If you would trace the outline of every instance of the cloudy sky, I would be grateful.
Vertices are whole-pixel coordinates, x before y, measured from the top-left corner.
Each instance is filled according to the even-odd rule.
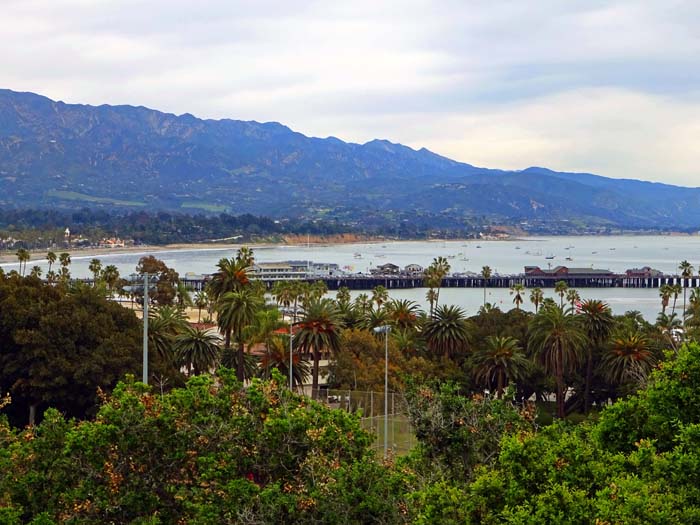
[[[36,92],[67,102],[143,105],[175,113],[189,112],[201,117],[278,121],[310,136],[334,136],[357,143],[382,137],[481,166],[518,169],[536,165],[559,169],[700,186],[700,1],[694,0],[581,1],[577,0],[385,0],[321,1],[263,0],[0,0],[0,33],[3,37],[0,70],[1,87]]]

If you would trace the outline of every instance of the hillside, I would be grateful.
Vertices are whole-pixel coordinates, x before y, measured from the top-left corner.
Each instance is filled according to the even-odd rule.
[[[515,171],[489,170],[454,161],[424,149],[416,150],[380,139],[359,145],[332,138],[310,138],[279,124],[229,120],[202,120],[188,114],[177,116],[142,107],[71,105],[34,94],[0,90],[0,207],[75,206],[264,214],[273,217],[335,217],[359,222],[366,213],[416,212],[455,217],[485,216],[507,221],[538,220],[545,221],[566,220],[634,227],[694,227],[700,225],[700,190],[631,180],[610,179],[589,174],[558,173],[541,167]]]

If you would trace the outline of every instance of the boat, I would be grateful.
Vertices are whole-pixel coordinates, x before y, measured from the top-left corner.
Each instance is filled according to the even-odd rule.
[[[553,260],[555,257],[555,255],[549,255],[544,258],[548,260]]]
[[[518,246],[515,247],[516,250],[520,250],[521,248]]]
[[[594,251],[590,253],[594,254],[597,254],[599,252],[596,251]]]
[[[354,256],[354,258],[358,259],[362,258],[362,254],[358,252],[355,252],[353,256]]]
[[[567,261],[573,261],[573,258],[569,256],[565,258]]]
[[[449,259],[453,259],[457,256],[453,255],[448,255],[447,258]]]
[[[465,257],[463,257],[459,260],[464,261],[469,261],[469,259]]]
[[[479,245],[477,245],[476,248],[481,248],[481,246]]]

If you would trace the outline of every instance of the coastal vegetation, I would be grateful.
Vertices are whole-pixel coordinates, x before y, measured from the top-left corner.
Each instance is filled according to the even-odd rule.
[[[70,257],[53,256],[62,270],[46,281],[20,270],[0,275],[0,523],[592,523],[691,523],[699,520],[700,344],[700,293],[688,293],[679,316],[672,305],[674,290],[660,296],[660,317],[652,324],[634,312],[614,316],[604,301],[578,299],[571,288],[558,287],[559,300],[544,299],[540,290],[513,289],[513,308],[506,312],[487,302],[473,315],[439,300],[442,274],[450,270],[446,260],[436,259],[424,275],[433,299],[427,312],[411,301],[394,299],[384,287],[354,298],[343,288],[333,298],[322,283],[279,281],[271,291],[250,275],[254,252],[244,247],[233,258],[221,260],[207,288],[194,296],[180,285],[177,273],[153,257],[143,257],[137,271],[154,275],[149,323],[150,385],[140,384],[142,324],[137,314],[144,293],[98,260],[90,262],[95,281],[89,285],[70,280]],[[389,359],[388,386],[403,398],[417,443],[407,455],[379,457],[372,447],[374,437],[360,425],[362,415],[336,410],[314,400],[320,391],[321,361],[328,358],[328,387],[379,392],[384,388],[385,344]],[[536,314],[520,308],[528,298],[536,307]],[[116,295],[133,299],[120,305],[110,299]],[[291,357],[294,391],[288,388]],[[387,336],[373,329],[390,325]],[[311,390],[300,389],[310,375]]]

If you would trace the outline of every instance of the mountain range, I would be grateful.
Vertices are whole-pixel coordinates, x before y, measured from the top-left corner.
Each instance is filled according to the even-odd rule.
[[[36,94],[0,90],[0,207],[84,207],[248,213],[277,217],[340,218],[361,221],[365,213],[449,215],[456,218],[485,217],[506,222],[559,221],[633,228],[695,228],[700,226],[700,188],[687,188],[630,179],[613,179],[585,173],[564,173],[538,167],[515,171],[482,168],[458,162],[424,149],[417,150],[384,140],[374,140],[361,145],[336,139],[308,137],[276,122],[199,119],[190,114],[174,115],[143,107],[65,104]]]

